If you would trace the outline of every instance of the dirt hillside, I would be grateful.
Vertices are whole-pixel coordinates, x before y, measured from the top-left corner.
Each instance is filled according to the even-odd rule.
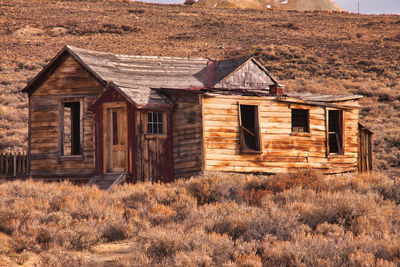
[[[125,1],[73,1],[7,0],[0,3],[0,150],[26,146],[27,130],[27,97],[19,92],[64,45],[68,44],[89,49],[134,55],[153,55],[191,57],[207,57],[217,59],[254,55],[291,91],[318,93],[361,94],[365,96],[361,103],[364,107],[360,112],[363,123],[374,131],[374,146],[377,166],[384,169],[400,166],[400,16],[390,15],[360,15],[341,12],[312,12],[228,9],[213,9],[179,5],[163,5],[136,3]]]
[[[312,11],[316,10],[323,11],[346,11],[334,2],[330,0],[200,0],[195,4],[200,7],[217,8],[226,8],[259,9],[288,10],[307,11]]]

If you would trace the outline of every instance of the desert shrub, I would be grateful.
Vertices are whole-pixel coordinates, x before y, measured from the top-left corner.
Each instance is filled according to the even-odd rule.
[[[11,250],[10,246],[9,245],[9,238],[6,234],[0,233],[0,244],[2,244],[1,248],[0,249],[0,254],[5,254],[10,252]]]
[[[103,238],[108,242],[116,241],[125,239],[127,236],[127,229],[126,231],[127,226],[121,223],[117,224],[110,224],[106,226],[105,227],[103,231],[102,230],[101,238]]]
[[[144,236],[147,244],[146,255],[155,263],[163,263],[172,262],[173,258],[174,258],[177,251],[186,250],[187,244],[184,243],[181,237],[183,233],[181,232],[179,227],[175,227],[169,230],[160,228],[156,228],[150,232],[145,233]]]
[[[231,239],[231,238],[226,235],[222,234],[214,233],[212,233],[207,236],[207,243],[211,251],[211,256],[214,262],[217,266],[221,266],[222,264],[227,262],[233,259],[234,249],[234,244]]]
[[[234,240],[240,239],[242,241],[248,242],[252,240],[262,240],[265,235],[270,234],[275,236],[280,239],[285,240],[290,237],[290,232],[298,226],[299,222],[284,211],[280,210],[279,212],[275,209],[276,207],[273,202],[264,202],[264,208],[249,207],[245,207],[233,204],[220,204],[204,207],[205,216],[203,220],[205,226],[205,230],[209,232],[215,232],[221,234],[226,234]]]
[[[154,224],[158,224],[165,223],[172,220],[176,215],[177,213],[174,209],[168,206],[161,204],[157,204],[149,208],[148,213],[149,218]]]
[[[269,190],[260,190],[250,189],[248,190],[244,190],[240,191],[240,196],[243,202],[247,204],[247,205],[260,206],[262,203],[263,199],[266,195],[271,193],[271,191]]]
[[[284,174],[278,174],[271,177],[268,181],[266,188],[274,193],[278,193],[288,189],[296,187],[300,187],[304,189],[309,189],[316,190],[318,193],[327,189],[323,180],[324,179],[323,175],[319,172],[315,170],[311,169],[307,169],[303,170],[299,169],[296,173]]]
[[[202,177],[179,181],[165,185],[146,183],[117,186],[112,192],[103,192],[95,188],[74,186],[69,183],[45,183],[32,181],[0,183],[0,241],[3,245],[0,250],[3,255],[12,255],[12,262],[27,262],[31,255],[39,255],[40,265],[46,260],[50,266],[71,265],[75,266],[108,265],[127,266],[131,265],[152,266],[203,266],[318,265],[397,264],[400,259],[399,227],[400,217],[397,188],[398,181],[389,178],[383,173],[330,175],[325,177],[311,171],[305,170],[299,173],[266,177],[225,174],[217,174],[200,184]],[[130,251],[121,257],[105,253],[114,244],[103,244],[117,241],[115,251]],[[251,192],[254,196],[243,194]]]
[[[175,256],[174,259],[174,265],[179,267],[194,266],[212,266],[213,264],[212,258],[209,255],[206,251],[202,250],[197,250],[195,251],[178,251]]]
[[[82,255],[76,254],[72,254],[68,251],[63,250],[60,248],[55,247],[55,248],[41,254],[40,260],[39,262],[40,266],[50,266],[54,267],[73,266],[85,266],[92,267],[99,266],[98,262],[93,258],[85,257]]]
[[[68,240],[68,243],[67,248],[77,250],[79,251],[91,248],[93,245],[98,244],[101,240],[101,236],[102,238],[101,232],[96,229],[89,227],[82,226],[78,229],[74,229],[74,231],[69,232],[69,231],[64,234],[67,234],[63,237]]]
[[[229,175],[218,174],[218,177],[210,177],[192,178],[187,181],[184,185],[187,190],[187,192],[197,199],[197,203],[201,205],[219,202],[224,202],[233,200],[239,203],[240,199],[239,192],[242,190],[245,182],[245,177],[239,175],[229,178]],[[234,179],[234,182],[231,180]]]
[[[187,188],[189,193],[194,196],[197,200],[198,204],[201,205],[209,203],[215,203],[221,196],[221,190],[218,179],[211,177],[210,178],[200,179],[191,179],[189,184]]]
[[[383,182],[373,185],[372,189],[380,193],[384,198],[390,200],[394,201],[398,206],[400,203],[400,178],[390,179],[387,178],[382,181]],[[382,176],[383,175],[379,176],[382,177]]]

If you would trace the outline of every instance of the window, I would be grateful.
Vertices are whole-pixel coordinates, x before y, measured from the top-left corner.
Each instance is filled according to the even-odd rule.
[[[61,118],[60,125],[60,136],[61,140],[60,143],[61,154],[62,156],[81,155],[81,117],[80,102],[63,102],[60,117]]]
[[[112,136],[113,142],[112,140],[113,145],[117,145],[119,144],[118,139],[118,113],[117,111],[113,111],[112,114],[112,126],[113,132]]]
[[[310,132],[309,125],[309,110],[305,109],[292,109],[292,115],[291,113],[292,121],[292,132],[301,132],[308,133]]]
[[[343,147],[343,111],[341,110],[328,110],[328,153],[344,154]]]
[[[258,110],[258,106],[252,105],[239,105],[239,110],[240,118],[239,116],[240,122],[239,120],[240,128],[240,137],[241,153],[255,153],[261,152],[260,136],[259,129]]]
[[[147,134],[163,134],[164,132],[163,116],[163,112],[148,112],[147,124]]]

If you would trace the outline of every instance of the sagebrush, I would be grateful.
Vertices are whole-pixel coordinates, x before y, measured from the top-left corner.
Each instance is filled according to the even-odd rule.
[[[29,180],[10,182],[0,185],[0,238],[2,245],[0,255],[22,263],[35,256],[37,264],[56,266],[70,265],[161,266],[253,266],[271,265],[310,266],[320,265],[333,266],[342,265],[359,266],[380,265],[395,266],[400,263],[400,181],[391,179],[381,173],[326,176],[311,170],[304,170],[295,174],[285,175],[281,174],[269,177],[219,174],[177,181],[170,184],[139,183],[135,185],[127,184],[120,186],[109,192],[86,186],[75,186],[69,183],[46,183]],[[123,252],[113,253],[113,246],[125,244]]]

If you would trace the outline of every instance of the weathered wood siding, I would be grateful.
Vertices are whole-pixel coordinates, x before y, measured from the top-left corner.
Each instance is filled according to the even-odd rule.
[[[189,177],[198,173],[202,167],[202,136],[201,106],[197,95],[192,100],[180,101],[176,101],[176,107],[174,111],[173,122],[173,141],[174,147],[173,151],[174,159],[174,177]]]
[[[344,110],[344,155],[327,155],[326,134],[326,109],[322,107],[276,102],[273,97],[225,96],[204,96],[203,103],[203,123],[205,170],[214,171],[259,172],[265,173],[286,172],[292,172],[299,168],[314,168],[319,169],[326,173],[336,173],[357,170],[358,147],[358,109]],[[248,105],[258,105],[262,152],[258,154],[241,154],[239,139],[238,103]],[[310,133],[294,134],[291,130],[291,108],[302,108],[309,109],[310,127]],[[345,104],[355,104],[350,102]]]
[[[136,143],[137,144],[136,149],[136,181],[169,182],[173,181],[174,176],[173,175],[174,161],[173,163],[172,115],[171,111],[163,110],[150,110],[136,109],[136,125],[135,127],[137,132]],[[145,125],[147,122],[147,111],[160,111],[165,113],[164,119],[165,135],[152,135],[146,134]]]
[[[222,81],[215,85],[216,88],[223,88],[244,89],[260,89],[269,90],[269,85],[273,85],[274,83],[268,75],[256,64],[250,60],[243,66],[238,70],[232,74],[226,79]]]
[[[128,162],[127,171],[127,180],[132,182],[136,181],[135,150],[136,152],[136,122],[135,124],[136,116],[136,110],[134,106],[113,89],[109,89],[104,92],[99,101],[93,106],[95,114],[95,175],[101,175],[105,173],[104,158],[104,135],[105,137],[104,128],[104,120],[103,115],[104,103],[110,103],[121,102],[125,103],[126,107],[127,117],[127,148],[128,152],[127,157]]]
[[[89,106],[97,96],[103,90],[103,86],[97,81],[79,64],[72,57],[68,57],[55,71],[30,97],[30,174],[33,176],[39,176],[68,177],[69,178],[86,176],[89,177],[93,174],[94,168],[94,117],[93,113],[87,110]],[[59,157],[58,153],[59,109],[59,103],[68,98],[77,98],[81,99],[83,136],[82,145],[83,155],[80,160],[78,157]]]

